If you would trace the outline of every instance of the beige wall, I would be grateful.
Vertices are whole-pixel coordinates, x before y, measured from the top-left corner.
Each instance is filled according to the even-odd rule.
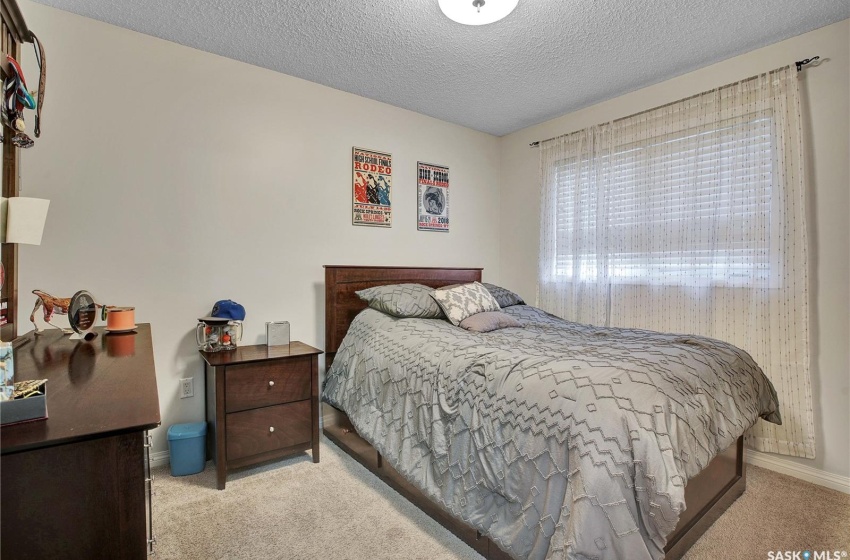
[[[293,338],[323,348],[323,264],[379,264],[438,266],[483,266],[486,279],[498,280],[498,138],[336,90],[25,1],[20,5],[31,27],[45,43],[49,65],[42,140],[22,155],[23,194],[52,200],[42,245],[20,247],[20,307],[27,319],[36,287],[64,297],[86,288],[106,304],[136,305],[138,322],[152,322],[163,425],[203,419],[203,374],[193,335],[197,318],[207,314],[216,300],[230,297],[247,307],[244,343],[264,342],[265,321],[290,320]],[[394,223],[391,229],[351,226],[351,149],[354,145],[388,151],[394,155]],[[451,176],[451,233],[416,231],[416,160],[449,165]],[[195,376],[195,398],[178,399],[179,378]],[[165,450],[165,429],[155,430],[155,450]],[[38,83],[29,48],[25,75]]]
[[[527,146],[530,142],[549,138],[657,106],[816,55],[825,60],[818,67],[811,67],[800,75],[808,133],[810,248],[811,322],[813,366],[812,370],[818,454],[816,460],[788,459],[841,476],[850,476],[850,349],[850,268],[847,263],[850,252],[850,196],[850,169],[850,19],[823,28],[519,131],[501,138],[502,169],[501,202],[503,223],[518,224],[500,240],[502,283],[533,299],[535,293],[539,235],[539,206],[538,151]]]

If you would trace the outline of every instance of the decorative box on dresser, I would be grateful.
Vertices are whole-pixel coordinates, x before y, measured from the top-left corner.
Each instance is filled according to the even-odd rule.
[[[0,530],[2,559],[42,558],[139,559],[153,553],[150,500],[153,488],[149,462],[150,440],[147,431],[161,424],[150,324],[139,324],[135,333],[109,334],[98,328],[99,336],[92,341],[72,340],[54,328],[41,335],[28,334],[15,341],[15,380],[47,379],[47,418],[0,427]]]
[[[201,352],[205,363],[208,457],[213,458],[216,464],[218,489],[225,489],[227,471],[312,449],[313,463],[319,463],[319,411],[318,356],[323,352],[295,340],[288,345],[274,346],[259,345],[239,347],[235,350],[212,353]]]

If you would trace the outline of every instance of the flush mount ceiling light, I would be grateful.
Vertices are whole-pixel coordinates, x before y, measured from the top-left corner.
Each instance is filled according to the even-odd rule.
[[[501,20],[511,13],[517,5],[519,0],[439,0],[439,6],[446,16],[456,22],[467,25],[485,25]]]

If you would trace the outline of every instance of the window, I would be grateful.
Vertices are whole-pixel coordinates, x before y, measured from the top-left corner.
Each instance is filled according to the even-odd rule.
[[[553,275],[589,282],[603,276],[612,282],[638,283],[750,285],[767,281],[770,268],[770,220],[773,158],[771,144],[771,120],[769,112],[757,112],[709,126],[701,126],[623,144],[598,157],[587,154],[555,163],[554,175],[557,184],[556,253]]]

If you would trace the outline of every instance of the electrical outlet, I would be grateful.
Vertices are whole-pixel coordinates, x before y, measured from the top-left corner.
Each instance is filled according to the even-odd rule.
[[[180,398],[193,397],[194,393],[194,387],[193,378],[185,378],[180,380]]]

